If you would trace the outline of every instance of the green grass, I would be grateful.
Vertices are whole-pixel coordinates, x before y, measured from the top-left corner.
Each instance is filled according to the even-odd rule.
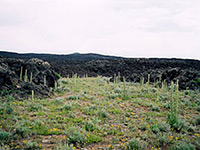
[[[161,88],[154,87],[149,84],[136,84],[120,82],[112,83],[108,83],[105,79],[100,77],[94,78],[78,78],[75,76],[72,78],[61,78],[58,83],[58,87],[53,97],[45,99],[35,99],[23,100],[16,100],[11,96],[0,97],[0,149],[44,149],[48,148],[53,149],[79,149],[83,148],[90,149],[120,149],[124,150],[129,149],[180,149],[185,146],[191,149],[198,149],[200,144],[200,117],[199,113],[200,103],[200,94],[196,91],[179,91],[175,92],[174,97],[170,97],[170,91],[167,87]],[[179,120],[172,126],[168,123],[167,119],[170,112],[170,100],[174,100],[178,97],[178,116]],[[43,142],[47,139],[48,142]]]

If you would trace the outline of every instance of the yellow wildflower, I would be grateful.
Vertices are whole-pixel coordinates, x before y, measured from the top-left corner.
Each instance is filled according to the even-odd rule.
[[[18,149],[19,147],[20,146],[16,146],[15,149]]]
[[[23,140],[23,143],[26,143],[27,141],[28,140]]]

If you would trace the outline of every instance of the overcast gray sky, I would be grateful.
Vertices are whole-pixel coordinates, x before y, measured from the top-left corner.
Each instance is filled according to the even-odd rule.
[[[67,54],[76,52],[85,53],[96,53],[129,57],[167,57],[190,58],[200,59],[200,0],[0,0],[0,50],[6,50],[15,52],[26,53],[34,52],[37,53],[48,53]]]

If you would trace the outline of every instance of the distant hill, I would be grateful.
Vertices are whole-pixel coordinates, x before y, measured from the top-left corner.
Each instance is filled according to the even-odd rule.
[[[37,58],[42,59],[48,61],[52,61],[52,60],[56,61],[71,60],[82,60],[87,61],[101,59],[99,60],[108,59],[116,59],[121,58],[123,57],[109,56],[103,55],[91,53],[85,54],[76,53],[65,55],[49,54],[41,54],[31,53],[27,53],[21,54],[12,52],[0,51],[0,56],[11,58],[19,58],[24,59]]]

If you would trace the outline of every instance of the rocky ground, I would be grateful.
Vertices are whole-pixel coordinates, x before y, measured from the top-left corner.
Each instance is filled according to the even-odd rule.
[[[32,91],[34,91],[34,96],[41,97],[45,97],[50,95],[51,93],[51,88],[53,88],[58,78],[54,71],[49,63],[39,59],[34,59],[34,58],[26,60],[20,59],[9,58],[5,58],[1,57],[0,60],[0,90],[2,95],[6,95],[8,94],[15,97],[17,99],[24,98],[28,98],[32,97]],[[45,80],[44,78],[46,78],[46,82]],[[21,73],[21,78],[20,76]]]
[[[127,81],[140,82],[143,77],[145,82],[147,82],[149,73],[150,77],[150,82],[156,82],[161,84],[161,82],[166,80],[167,83],[170,83],[172,81],[176,82],[178,79],[180,84],[180,89],[198,89],[200,84],[200,61],[196,60],[171,59],[141,59],[143,58],[138,59],[132,58],[134,59],[119,58],[121,59],[105,59],[88,61],[84,61],[78,60],[74,64],[72,60],[58,61],[49,61],[56,71],[57,72],[66,77],[68,75],[72,76],[73,73],[76,73],[82,77],[85,73],[89,76],[95,76],[99,75],[103,76],[112,77],[112,81],[115,74],[117,75],[120,74],[121,78],[125,77]]]

